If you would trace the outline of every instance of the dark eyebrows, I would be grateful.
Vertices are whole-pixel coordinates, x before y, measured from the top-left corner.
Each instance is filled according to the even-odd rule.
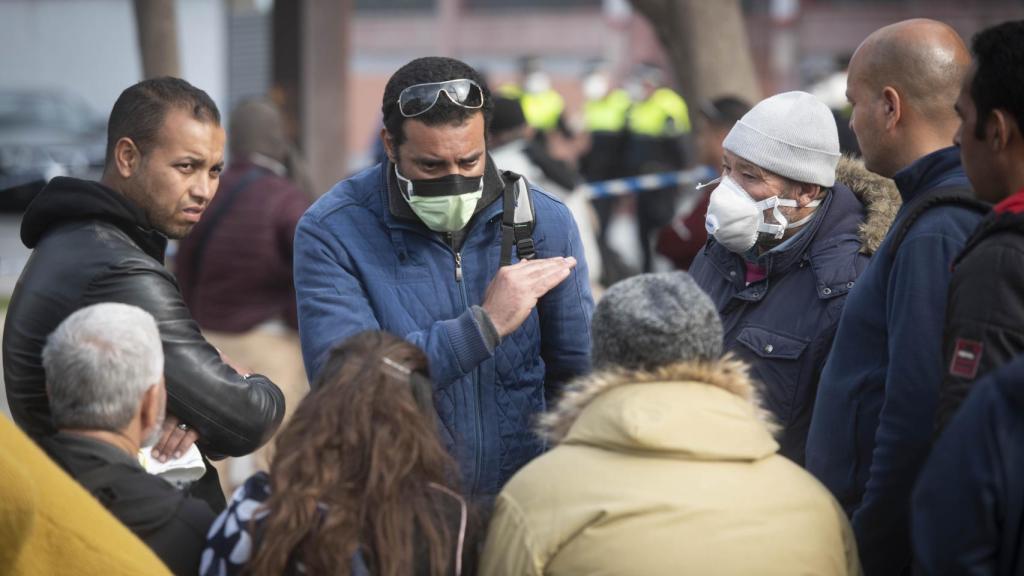
[[[174,160],[173,165],[185,163],[196,165],[198,167],[206,166],[209,162],[203,156],[195,156],[187,153],[185,156],[179,157]],[[218,161],[210,166],[211,169],[223,170],[225,163],[223,160]]]

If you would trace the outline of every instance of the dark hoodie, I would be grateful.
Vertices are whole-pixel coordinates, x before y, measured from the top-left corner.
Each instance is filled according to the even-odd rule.
[[[47,186],[27,208],[22,221],[21,239],[28,248],[34,249],[47,231],[62,224],[78,221],[97,220],[111,223],[126,233],[148,255],[162,265],[168,238],[150,227],[144,212],[121,194],[96,182],[58,177]]]
[[[253,452],[278,428],[285,408],[282,393],[268,378],[256,374],[245,378],[223,362],[217,350],[206,342],[183,301],[173,276],[161,265],[166,238],[150,227],[142,211],[117,192],[95,182],[57,177],[33,200],[22,221],[22,239],[34,252],[19,279],[8,309],[3,338],[3,369],[9,405],[15,422],[35,440],[55,432],[47,400],[41,353],[46,338],[70,313],[94,303],[117,302],[138,306],[155,316],[164,348],[168,411],[197,431],[200,449],[207,454],[238,456]],[[210,470],[192,491],[207,500],[216,511],[226,504],[214,473]]]
[[[40,441],[42,446],[49,456],[95,497],[120,521],[149,546],[176,575],[193,575],[197,573],[200,555],[205,544],[205,533],[216,517],[205,502],[185,495],[163,479],[149,474],[129,455],[113,445],[81,435],[62,432]]]

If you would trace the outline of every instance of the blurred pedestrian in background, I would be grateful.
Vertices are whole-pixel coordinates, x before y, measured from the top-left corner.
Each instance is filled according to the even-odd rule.
[[[301,357],[292,266],[295,228],[312,199],[298,187],[290,168],[293,145],[288,141],[282,116],[275,105],[266,99],[254,99],[241,102],[232,112],[229,136],[230,164],[221,177],[220,190],[191,234],[180,241],[175,261],[175,273],[187,305],[209,341],[230,358],[251,370],[271,377],[285,395],[286,406],[296,406],[309,389]],[[228,494],[256,469],[266,469],[268,461],[265,449],[248,457],[223,462],[222,484]]]
[[[490,139],[491,155],[499,170],[509,170],[522,176],[541,189],[557,196],[571,211],[578,229],[587,261],[590,281],[592,289],[599,288],[601,272],[601,257],[596,238],[597,216],[589,197],[575,190],[582,183],[579,174],[572,165],[553,156],[548,149],[550,142],[534,138],[534,129],[527,124],[518,101],[502,97],[496,97],[494,115],[490,127]]]
[[[525,56],[520,59],[519,83],[510,83],[499,86],[497,93],[501,96],[519,101],[528,124],[542,135],[555,129],[565,109],[565,102],[563,96],[553,88],[550,76],[542,69],[540,59],[534,56]]]
[[[597,62],[584,76],[581,87],[584,100],[582,122],[588,141],[587,149],[579,159],[579,171],[586,182],[596,182],[625,177],[628,173],[624,160],[625,148],[627,141],[627,115],[633,102],[628,92],[617,84],[610,68],[606,63]],[[602,274],[599,278],[605,286],[632,273],[620,254],[608,244],[609,224],[621,199],[615,195],[591,199],[599,218],[596,228],[596,239],[601,254]]]
[[[668,85],[660,68],[646,64],[638,67],[628,85],[634,101],[627,114],[627,138],[624,154],[625,173],[630,176],[681,170],[688,162],[685,138],[691,133],[690,113],[686,101]],[[671,221],[679,196],[679,187],[673,186],[669,188],[643,191],[636,196],[636,225],[642,258],[641,272],[651,272],[653,264],[653,246],[656,231]]]
[[[705,221],[710,196],[717,184],[710,183],[694,194],[690,194],[681,200],[675,216],[669,224],[661,228],[657,236],[656,249],[659,254],[669,259],[677,269],[688,270],[696,256],[704,247],[708,238]],[[722,142],[734,125],[751,107],[739,97],[723,96],[704,103],[699,109],[695,128],[696,156],[698,167],[704,168],[707,174],[704,184],[721,174],[723,161]]]

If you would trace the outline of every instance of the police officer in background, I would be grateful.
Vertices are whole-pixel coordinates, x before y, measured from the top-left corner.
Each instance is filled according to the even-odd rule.
[[[521,85],[511,84],[502,85],[498,91],[500,96],[520,101],[528,125],[542,134],[554,130],[557,126],[565,107],[564,97],[552,88],[550,77],[539,67],[539,59],[534,56],[526,56],[520,62]]]
[[[589,147],[579,160],[579,169],[582,176],[587,182],[595,182],[627,176],[626,167],[622,160],[626,144],[626,125],[628,112],[633,103],[627,91],[615,86],[610,68],[605,63],[596,63],[585,75],[582,82],[582,90],[584,98],[583,115],[583,126],[589,138]],[[597,228],[597,243],[604,263],[601,281],[607,285],[628,275],[621,257],[607,245],[607,227],[618,201],[618,197],[611,196],[592,199],[599,220]]]
[[[627,125],[628,132],[624,158],[626,175],[638,175],[679,170],[685,166],[686,160],[683,137],[692,132],[687,104],[681,96],[665,84],[662,72],[652,65],[645,64],[639,67],[627,87],[637,102],[628,110]],[[674,212],[678,193],[677,186],[643,192],[637,196],[637,227],[642,256],[642,271],[649,272],[652,268],[652,235],[663,226],[669,223]]]

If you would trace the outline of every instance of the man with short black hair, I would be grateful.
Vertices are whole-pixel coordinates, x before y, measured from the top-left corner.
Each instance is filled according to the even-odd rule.
[[[295,278],[303,352],[308,375],[314,379],[331,344],[363,330],[383,329],[402,336],[424,349],[429,357],[442,438],[460,461],[464,491],[472,495],[493,496],[517,469],[541,452],[544,444],[532,433],[533,419],[568,379],[589,370],[589,320],[593,304],[579,234],[567,207],[555,198],[509,173],[501,173],[488,155],[485,134],[492,112],[492,98],[480,75],[467,64],[449,58],[431,57],[416,59],[398,70],[386,85],[382,106],[385,126],[381,135],[389,160],[337,184],[304,215],[296,231]]]
[[[937,421],[940,429],[948,422],[969,392],[975,379],[1008,362],[1024,351],[1024,179],[1024,64],[1024,21],[1014,21],[987,29],[973,38],[974,62],[965,78],[956,109],[962,121],[956,140],[965,169],[978,198],[995,205],[993,211],[977,228],[956,260],[950,286],[943,345],[943,381],[940,391]]]
[[[101,182],[56,177],[39,194],[23,216],[21,240],[35,252],[20,277],[7,312],[3,341],[3,371],[13,419],[35,440],[56,433],[46,392],[41,355],[44,338],[78,308],[101,302],[122,302],[140,307],[156,317],[164,347],[169,412],[153,454],[163,461],[183,455],[194,442],[206,454],[237,457],[254,451],[278,428],[285,408],[281,391],[264,376],[240,374],[204,339],[184,303],[173,275],[162,265],[168,238],[182,239],[199,220],[217,189],[223,164],[224,132],[217,107],[206,93],[175,77],[145,80],[126,89],[113,106],[108,129],[108,157]],[[226,504],[215,472],[210,469],[191,489],[218,510]]]
[[[207,531],[215,516],[206,502],[184,495],[164,479],[148,473],[139,463],[140,448],[153,446],[161,438],[167,397],[163,377],[164,359],[160,336],[153,317],[138,307],[123,304],[107,303],[90,305],[68,316],[47,339],[42,355],[53,422],[58,432],[41,440],[42,448],[67,472],[152,549],[175,574],[196,574]]]

